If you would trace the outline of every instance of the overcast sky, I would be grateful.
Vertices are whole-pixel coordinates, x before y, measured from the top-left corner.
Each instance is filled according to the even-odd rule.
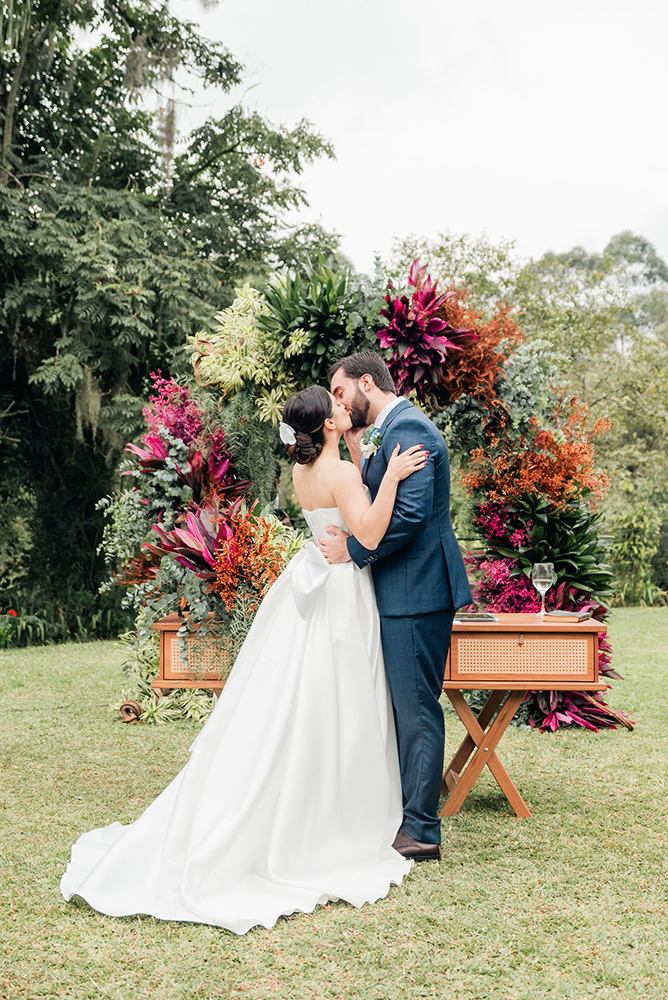
[[[577,244],[600,251],[612,234],[628,228],[649,237],[668,260],[668,132],[666,128],[668,9],[667,0],[375,0],[222,0],[203,9],[198,0],[173,0],[173,12],[199,22],[204,35],[222,40],[248,68],[244,103],[274,121],[290,125],[307,116],[334,145],[338,159],[308,168],[302,178],[311,206],[305,215],[342,234],[342,248],[359,270],[369,271],[375,250],[387,257],[393,239],[412,232],[431,237],[443,230],[515,239],[521,255],[566,250]],[[211,114],[221,115],[242,93],[209,97],[200,101]]]

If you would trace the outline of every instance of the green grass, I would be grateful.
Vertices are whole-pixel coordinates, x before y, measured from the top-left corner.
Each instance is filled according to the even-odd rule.
[[[534,814],[532,819],[517,821],[490,777],[481,777],[460,815],[444,822],[444,861],[420,866],[383,901],[358,911],[342,903],[279,921],[274,930],[255,929],[242,938],[208,926],[163,923],[147,918],[110,919],[60,897],[58,886],[73,840],[92,827],[134,819],[182,766],[197,726],[129,727],[115,721],[107,706],[120,692],[120,649],[112,643],[22,649],[0,653],[2,696],[1,798],[2,916],[0,947],[0,997],[10,1000],[41,997],[195,1000],[222,998],[356,998],[389,1000],[428,997],[512,1000],[661,997],[668,995],[668,892],[666,808],[668,609],[620,609],[610,628],[618,670],[626,676],[610,693],[611,705],[635,715],[637,730],[590,733],[578,729],[544,736],[510,728],[498,752]],[[462,737],[458,720],[447,716],[449,753]]]

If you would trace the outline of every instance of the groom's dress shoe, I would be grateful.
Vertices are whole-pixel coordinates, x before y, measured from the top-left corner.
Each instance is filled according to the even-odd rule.
[[[436,861],[440,860],[440,844],[426,844],[419,842],[407,834],[400,830],[393,843],[393,848],[405,858],[415,860],[416,862],[427,861]]]

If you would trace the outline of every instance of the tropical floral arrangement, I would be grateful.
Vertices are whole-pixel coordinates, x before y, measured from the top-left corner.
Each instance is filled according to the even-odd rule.
[[[177,610],[183,617],[181,659],[188,665],[187,636],[196,634],[196,641],[204,647],[214,647],[222,678],[226,679],[241,648],[263,598],[284,567],[305,543],[304,536],[283,525],[274,517],[257,514],[255,505],[248,510],[238,503],[221,518],[218,503],[213,500],[197,513],[188,512],[187,527],[166,532],[155,524],[157,544],[148,543],[161,560],[153,579],[135,587],[130,596],[137,610],[136,629],[121,637],[128,654],[123,670],[133,687],[124,690],[121,703],[112,705],[114,711],[131,706],[125,720],[161,723],[183,718],[205,721],[215,705],[214,697],[203,680],[201,689],[175,689],[157,699],[151,687],[151,680],[157,675],[159,665],[157,633],[152,629],[155,621]]]
[[[172,379],[165,379],[158,373],[152,376],[154,392],[143,412],[148,430],[143,436],[141,445],[128,444],[126,450],[131,457],[120,474],[138,480],[135,488],[104,499],[98,504],[105,512],[107,519],[101,547],[114,574],[108,585],[133,585],[153,577],[157,564],[154,553],[143,545],[151,536],[152,524],[156,521],[167,530],[185,521],[188,510],[196,510],[213,495],[228,505],[247,494],[251,484],[237,476],[226,442],[225,431],[193,397],[191,388]]]
[[[372,280],[359,280],[320,257],[315,266],[273,280],[263,293],[244,285],[231,306],[217,316],[217,328],[192,342],[194,383],[154,377],[154,394],[146,411],[147,431],[140,444],[129,446],[136,488],[107,503],[110,520],[104,543],[111,558],[122,564],[114,580],[130,587],[127,599],[138,611],[138,628],[129,638],[131,672],[143,690],[145,718],[203,712],[201,695],[196,705],[179,692],[161,706],[150,703],[150,683],[141,672],[157,669],[151,627],[155,618],[179,609],[193,628],[222,628],[231,657],[238,650],[265,592],[304,538],[257,513],[266,502],[278,450],[277,424],[286,396],[308,383],[324,382],[331,362],[357,350],[376,349],[385,357],[399,392],[410,396],[433,416],[459,461],[462,484],[468,496],[468,531],[479,538],[479,547],[466,555],[477,605],[493,611],[535,611],[539,605],[529,577],[534,561],[553,561],[558,581],[548,595],[548,607],[588,611],[599,620],[606,618],[611,592],[611,575],[597,505],[608,486],[605,473],[595,468],[593,439],[605,424],[591,424],[587,409],[558,384],[552,348],[538,340],[526,342],[514,311],[500,305],[487,317],[472,307],[463,289],[440,289],[416,258],[403,288],[384,281],[379,269]],[[598,696],[550,692],[533,695],[523,708],[524,719],[544,730],[570,724],[594,727],[629,723]],[[601,672],[610,679],[617,676],[611,665],[612,649],[602,636]]]
[[[238,289],[233,304],[217,316],[217,327],[214,332],[195,339],[192,346],[195,377],[202,386],[215,386],[227,400],[250,386],[255,387],[255,404],[263,421],[278,425],[285,400],[294,392],[312,383],[326,384],[328,368],[334,360],[354,351],[373,347],[377,341],[372,326],[378,315],[380,299],[380,279],[378,273],[373,280],[354,278],[346,272],[338,274],[321,255],[315,267],[306,267],[303,272],[276,277],[261,294],[247,285]]]
[[[386,361],[400,395],[407,395],[412,392],[421,403],[426,403],[432,396],[437,404],[444,395],[443,379],[448,351],[462,351],[462,341],[477,339],[477,333],[467,326],[455,329],[450,323],[444,305],[455,295],[454,291],[439,293],[437,283],[432,281],[425,266],[421,267],[417,258],[413,263],[408,278],[409,285],[413,290],[410,294],[396,295],[391,282],[385,296],[386,306],[380,312],[387,321],[387,326],[377,332],[378,344],[385,353]]]
[[[479,441],[462,462],[461,481],[472,502],[471,521],[482,548],[465,556],[476,607],[493,612],[539,612],[541,603],[530,579],[533,564],[546,561],[554,564],[555,584],[547,594],[548,610],[586,611],[601,622],[608,615],[613,589],[605,537],[601,533],[601,517],[596,508],[609,484],[605,473],[595,468],[593,438],[608,426],[604,420],[590,424],[587,408],[551,382],[540,363],[540,345],[527,352],[517,339],[515,352],[509,352],[493,383],[487,383],[474,440]],[[519,715],[544,732],[570,723],[596,729],[601,726],[631,725],[627,717],[606,705],[602,695],[573,692],[535,692],[529,698]],[[620,677],[611,666],[612,650],[604,632],[600,635],[600,673],[611,679]],[[513,376],[528,378],[525,413],[518,412],[519,395]],[[470,416],[470,411],[454,402],[449,415]],[[521,355],[519,367],[512,363],[517,353]],[[506,365],[512,374],[506,386]]]
[[[197,690],[176,690],[155,701],[150,684],[158,669],[156,637],[152,627],[156,620],[176,611],[184,617],[184,634],[197,630],[198,640],[222,643],[226,670],[232,664],[267,588],[304,540],[270,516],[262,517],[253,498],[253,483],[238,476],[226,433],[220,421],[195,394],[193,385],[157,375],[152,376],[154,393],[144,413],[147,428],[140,445],[128,444],[130,459],[123,475],[134,478],[137,486],[103,502],[108,518],[103,545],[110,564],[120,563],[108,585],[127,587],[126,604],[136,610],[136,628],[122,638],[130,654],[124,669],[134,688],[124,692],[124,702],[135,706],[129,718],[160,722],[182,717],[205,718],[213,707],[212,697]],[[182,642],[183,659],[187,662],[187,641]]]

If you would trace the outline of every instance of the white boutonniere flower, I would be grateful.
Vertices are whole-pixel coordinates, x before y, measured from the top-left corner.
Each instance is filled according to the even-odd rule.
[[[372,428],[365,431],[360,445],[362,457],[368,461],[376,453],[382,442],[382,435],[380,430],[376,428]]]

